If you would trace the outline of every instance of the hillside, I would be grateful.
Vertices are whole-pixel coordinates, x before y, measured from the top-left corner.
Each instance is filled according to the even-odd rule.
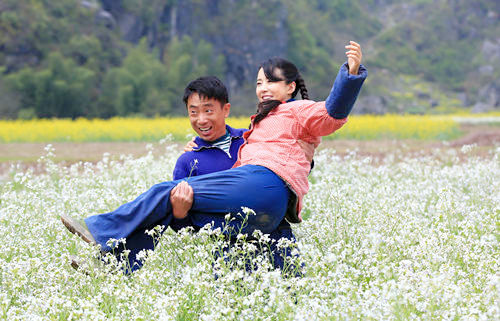
[[[351,38],[363,44],[365,61],[370,75],[354,111],[360,113],[446,113],[462,108],[478,111],[500,109],[500,5],[497,0],[483,0],[471,2],[452,0],[415,0],[411,1],[379,0],[364,1],[352,0],[274,0],[270,1],[198,0],[181,1],[173,0],[91,0],[29,1],[3,0],[0,5],[0,118],[61,117],[110,117],[116,115],[141,115],[146,116],[184,114],[180,98],[184,87],[189,80],[204,74],[214,74],[222,78],[229,87],[234,114],[251,114],[255,108],[254,79],[259,62],[270,56],[284,56],[296,63],[302,71],[313,98],[325,98],[337,69],[343,61],[344,44]]]

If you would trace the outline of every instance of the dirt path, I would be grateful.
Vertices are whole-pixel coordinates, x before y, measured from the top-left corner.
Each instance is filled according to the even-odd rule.
[[[160,152],[159,144],[155,143],[154,144],[143,142],[106,142],[100,143],[96,142],[88,143],[76,143],[64,142],[62,143],[51,143],[55,151],[57,161],[97,161],[102,159],[104,153],[108,153],[112,155],[119,155],[123,154],[127,155],[140,156],[146,154],[148,151],[146,147],[149,144],[153,145],[155,151]],[[0,144],[0,162],[10,162],[14,161],[29,162],[34,162],[41,156],[46,155],[46,149],[47,143],[10,143],[8,144]]]
[[[477,156],[487,155],[492,148],[500,147],[500,127],[495,126],[477,125],[468,125],[460,127],[464,134],[459,138],[451,141],[421,140],[413,140],[409,139],[401,140],[371,140],[367,141],[349,140],[326,140],[321,143],[320,148],[335,148],[338,154],[345,154],[356,149],[358,155],[377,156],[382,156],[385,154],[396,151],[408,156],[415,155],[423,155],[431,153],[437,149],[460,149],[465,145],[475,145],[474,152]]]
[[[55,161],[64,166],[72,164],[80,161],[89,162],[97,162],[102,159],[105,153],[109,153],[111,158],[119,157],[121,155],[131,155],[134,157],[139,157],[148,153],[147,145],[152,145],[154,154],[159,154],[165,149],[157,143],[137,142],[111,142],[73,143],[65,142],[63,143],[50,143],[55,151]],[[0,144],[0,181],[4,179],[13,164],[20,166],[21,170],[29,168],[35,168],[35,172],[43,170],[37,161],[42,156],[47,154],[46,148],[48,143],[10,143],[8,144]],[[179,144],[179,153],[181,152],[181,148]]]

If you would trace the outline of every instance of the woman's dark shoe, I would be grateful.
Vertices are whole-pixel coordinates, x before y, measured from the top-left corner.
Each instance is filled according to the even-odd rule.
[[[70,258],[70,265],[76,270],[78,270],[81,264],[81,260],[76,256],[71,255]]]
[[[79,236],[86,242],[93,245],[97,245],[97,244],[94,238],[90,232],[84,224],[82,224],[77,220],[71,217],[64,214],[60,216],[61,220],[64,225],[70,232]]]

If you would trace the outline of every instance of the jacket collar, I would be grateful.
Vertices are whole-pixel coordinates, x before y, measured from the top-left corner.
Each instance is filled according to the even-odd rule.
[[[208,148],[213,147],[212,144],[214,142],[210,142],[202,139],[198,136],[197,136],[194,141],[198,146],[199,147],[193,148],[193,151],[198,151],[204,148]],[[243,137],[235,130],[235,129],[227,125],[226,124],[226,129],[230,136],[232,140]]]

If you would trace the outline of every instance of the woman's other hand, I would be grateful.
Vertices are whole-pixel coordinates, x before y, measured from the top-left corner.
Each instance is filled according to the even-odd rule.
[[[313,159],[316,146],[314,144],[310,143],[300,140],[297,141],[303,151],[308,162],[311,163]]]
[[[361,46],[357,43],[353,41],[350,41],[350,44],[344,47],[349,50],[345,53],[348,59],[349,73],[353,75],[357,75],[359,70],[359,67],[361,63],[362,59],[362,55]]]
[[[193,151],[194,148],[199,146],[193,141],[195,141],[195,137],[193,137],[192,140],[187,143],[184,147],[184,152],[188,152]]]

